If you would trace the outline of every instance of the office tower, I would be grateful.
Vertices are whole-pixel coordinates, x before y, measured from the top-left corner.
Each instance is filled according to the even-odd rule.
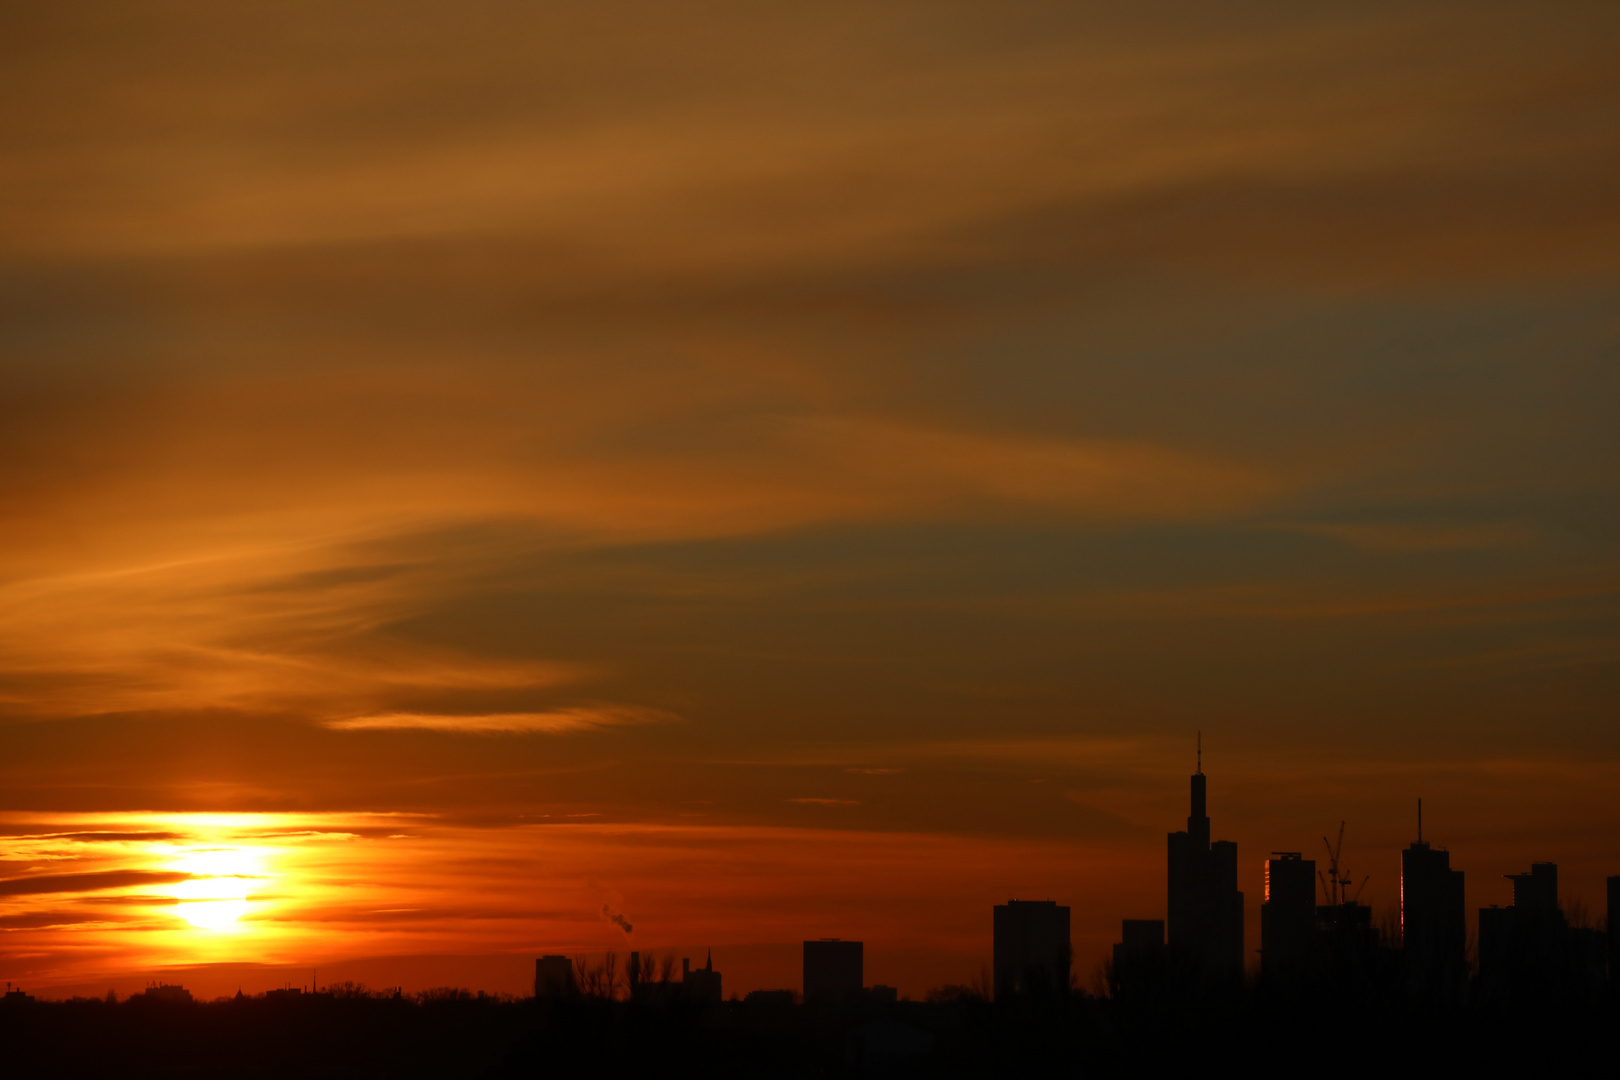
[[[996,997],[1004,997],[1023,992],[1067,992],[1070,969],[1070,908],[1049,900],[1041,901],[1010,900],[993,908],[993,973]]]
[[[712,950],[710,950],[704,967],[700,969],[691,969],[689,958],[682,958],[682,984],[688,996],[695,1000],[711,1003],[718,1003],[723,1000],[721,974],[713,969],[712,958]]]
[[[1372,925],[1372,907],[1346,899],[1338,904],[1317,906],[1318,940],[1324,971],[1330,979],[1341,982],[1361,978],[1371,973],[1377,958],[1378,944],[1378,930]]]
[[[1460,966],[1466,960],[1466,930],[1464,876],[1463,871],[1450,868],[1448,850],[1431,848],[1422,838],[1421,800],[1419,806],[1419,836],[1403,853],[1400,902],[1402,943],[1407,963],[1435,971],[1448,966]]]
[[[1478,910],[1478,963],[1480,977],[1485,980],[1506,979],[1515,940],[1515,921],[1517,913],[1513,907],[1489,906]]]
[[[1493,906],[1480,910],[1478,927],[1479,965],[1481,978],[1527,992],[1540,992],[1559,980],[1568,945],[1567,925],[1557,905],[1557,864],[1537,862],[1528,873],[1505,875],[1513,884],[1513,904],[1506,908]]]
[[[1161,985],[1166,972],[1165,955],[1165,925],[1163,920],[1147,920],[1127,919],[1122,921],[1121,942],[1114,945],[1111,990],[1115,995],[1135,995],[1151,993]]]
[[[1620,876],[1609,876],[1607,880],[1607,904],[1606,927],[1608,951],[1608,977],[1613,982],[1620,983]]]
[[[1298,852],[1274,852],[1264,867],[1264,896],[1261,907],[1261,964],[1263,977],[1270,980],[1300,976],[1312,966],[1317,942],[1316,881],[1315,861],[1303,859]]]
[[[1558,912],[1557,864],[1553,863],[1537,863],[1532,865],[1529,873],[1505,875],[1513,882],[1513,907],[1523,909],[1534,909],[1541,912]]]
[[[858,941],[845,941],[834,938],[803,942],[803,996],[806,1001],[821,1000],[843,1003],[857,999],[863,987],[863,944]]]
[[[1243,893],[1237,889],[1237,844],[1210,840],[1210,821],[1206,812],[1206,776],[1201,771],[1201,751],[1198,771],[1191,778],[1191,810],[1186,831],[1168,834],[1168,938],[1173,961],[1206,980],[1236,980],[1242,976],[1244,952]]]
[[[535,996],[540,997],[566,996],[573,993],[575,989],[573,963],[570,957],[561,955],[545,955],[535,961]]]

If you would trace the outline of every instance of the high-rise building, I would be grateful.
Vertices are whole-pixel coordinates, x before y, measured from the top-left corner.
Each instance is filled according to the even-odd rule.
[[[1298,852],[1275,852],[1265,863],[1264,893],[1261,908],[1261,963],[1263,976],[1269,980],[1300,976],[1310,968],[1314,960],[1317,940],[1316,883],[1315,861],[1304,859]]]
[[[1243,893],[1237,887],[1237,844],[1226,841],[1211,842],[1210,820],[1206,812],[1206,777],[1201,771],[1201,751],[1198,771],[1191,776],[1191,809],[1187,830],[1168,834],[1168,934],[1173,963],[1185,966],[1204,980],[1234,980],[1242,976],[1244,951]]]
[[[1004,997],[1023,992],[1064,992],[1068,989],[1070,969],[1070,908],[1049,900],[1037,901],[1011,900],[993,908],[993,973],[996,997]]]
[[[1557,905],[1557,864],[1537,862],[1528,873],[1505,875],[1513,884],[1513,904],[1508,907],[1493,906],[1479,910],[1478,937],[1480,978],[1528,993],[1543,992],[1562,978],[1569,937],[1564,917]]]
[[[573,993],[576,988],[572,958],[564,955],[544,955],[535,961],[535,996],[540,997],[566,996]]]
[[[1449,866],[1449,851],[1433,848],[1422,839],[1421,805],[1419,801],[1419,838],[1403,851],[1400,902],[1402,944],[1407,964],[1436,972],[1448,968],[1459,969],[1466,959],[1466,929],[1464,873]]]
[[[1122,921],[1121,941],[1114,945],[1111,992],[1117,995],[1152,994],[1161,988],[1166,974],[1165,951],[1165,925],[1163,920],[1126,919]]]
[[[863,988],[863,943],[858,941],[846,941],[834,938],[803,942],[803,996],[806,1001],[820,1000],[838,1002],[849,1002],[858,998]]]
[[[1523,909],[1534,909],[1541,912],[1558,912],[1558,877],[1557,864],[1549,863],[1533,863],[1529,873],[1505,875],[1513,882],[1513,907]]]
[[[1608,951],[1608,977],[1612,982],[1620,983],[1620,876],[1609,876],[1607,880],[1607,899],[1606,928]]]
[[[1377,959],[1379,935],[1373,924],[1371,907],[1349,899],[1336,904],[1317,906],[1318,939],[1324,974],[1330,979],[1340,983],[1364,978],[1372,972]]]

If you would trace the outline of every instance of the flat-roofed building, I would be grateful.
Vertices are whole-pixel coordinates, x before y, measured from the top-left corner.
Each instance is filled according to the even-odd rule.
[[[1607,902],[1606,927],[1608,954],[1608,975],[1611,982],[1620,983],[1620,876],[1609,876],[1607,880]]]
[[[1027,992],[1067,992],[1070,969],[1070,908],[1049,900],[1029,901],[1011,900],[993,908],[993,972],[995,993],[998,998]]]
[[[1124,919],[1122,923],[1121,941],[1113,946],[1110,992],[1117,996],[1131,996],[1156,993],[1161,989],[1167,973],[1164,919]]]
[[[803,942],[803,995],[806,1002],[819,1000],[843,1003],[858,999],[863,987],[863,942],[832,938]]]
[[[535,970],[535,997],[558,997],[572,995],[576,989],[573,960],[569,957],[564,955],[546,955],[536,959]]]
[[[1303,858],[1299,852],[1274,852],[1264,865],[1264,890],[1261,908],[1261,975],[1268,980],[1297,978],[1310,970],[1316,957],[1318,941],[1316,893],[1316,861]]]

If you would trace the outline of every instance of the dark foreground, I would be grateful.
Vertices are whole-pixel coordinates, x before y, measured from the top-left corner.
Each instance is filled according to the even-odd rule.
[[[1232,998],[1132,1005],[1083,995],[993,1004],[971,999],[842,1009],[741,1002],[503,1001],[443,995],[432,999],[321,996],[299,1000],[238,999],[206,1003],[108,1002],[19,1003],[0,1009],[0,1073],[8,1077],[603,1077],[669,1075],[764,1077],[901,1076],[1116,1076],[1224,1069],[1320,1076],[1451,1075],[1465,1069],[1488,1076],[1521,1069],[1524,1075],[1614,1075],[1620,1059],[1620,1010],[1613,998],[1555,1007],[1369,1008],[1332,1000]]]

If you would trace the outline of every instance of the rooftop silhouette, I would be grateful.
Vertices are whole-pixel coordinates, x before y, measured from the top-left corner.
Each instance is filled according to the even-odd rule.
[[[1007,904],[995,906],[993,910],[992,960],[995,996],[1000,997],[1023,993],[1067,992],[1071,969],[1070,908],[1049,900],[1009,900]]]
[[[858,998],[864,986],[864,947],[862,942],[827,938],[803,942],[803,996],[805,1000],[835,1003],[847,1003]]]

